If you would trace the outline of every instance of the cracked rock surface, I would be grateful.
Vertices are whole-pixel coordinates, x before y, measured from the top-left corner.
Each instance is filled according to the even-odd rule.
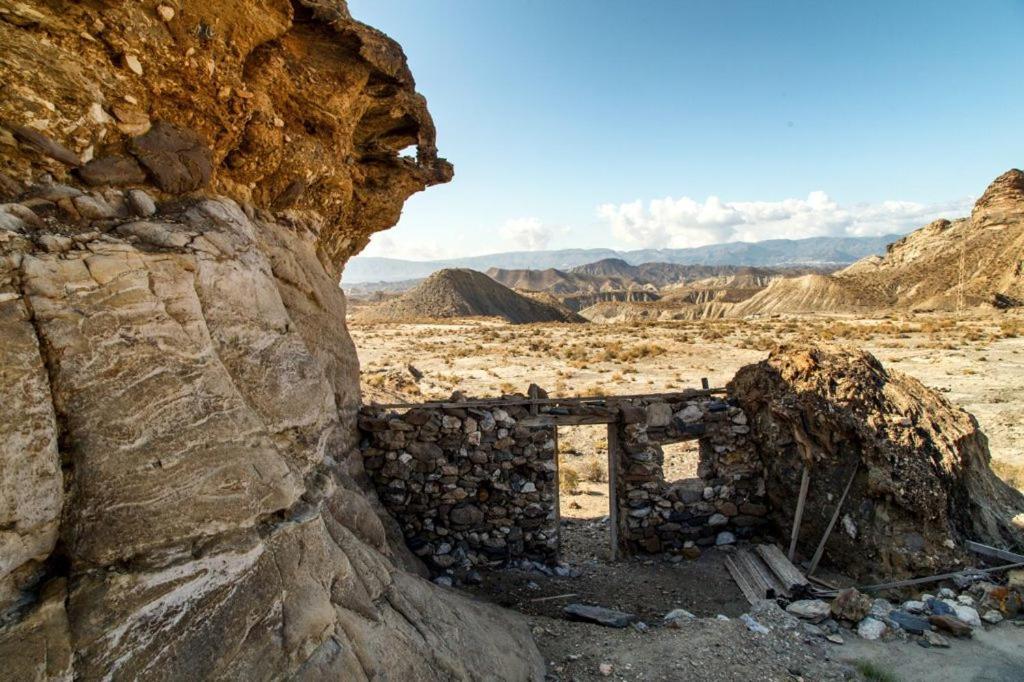
[[[433,125],[396,43],[353,19],[341,1],[178,2],[174,12],[137,2],[0,2],[0,73],[10,90],[0,102],[0,470],[0,657],[3,679],[537,679],[544,665],[520,617],[430,584],[367,484],[357,445],[358,360],[344,323],[345,300],[336,282],[345,262],[378,230],[392,226],[407,195],[451,177],[451,167],[435,153]],[[398,155],[408,145],[417,145],[417,159]]]

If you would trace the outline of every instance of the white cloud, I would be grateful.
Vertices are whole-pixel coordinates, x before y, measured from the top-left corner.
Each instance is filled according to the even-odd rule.
[[[454,257],[460,254],[454,249],[442,246],[436,241],[426,241],[419,239],[397,239],[390,234],[377,232],[372,236],[369,244],[359,255],[366,256],[383,257],[417,261],[430,260],[440,260]]]
[[[501,236],[517,250],[533,251],[546,249],[552,237],[564,234],[568,231],[567,227],[544,225],[540,219],[533,217],[507,219],[501,229]]]
[[[715,196],[708,197],[703,203],[687,197],[650,200],[645,208],[641,200],[620,204],[605,203],[598,207],[597,215],[609,224],[615,238],[626,245],[650,248],[682,248],[725,242],[821,236],[873,236],[910,231],[940,217],[953,218],[968,214],[974,201],[969,198],[934,204],[898,201],[841,206],[822,191],[813,191],[804,199],[786,199],[778,201],[725,202]]]

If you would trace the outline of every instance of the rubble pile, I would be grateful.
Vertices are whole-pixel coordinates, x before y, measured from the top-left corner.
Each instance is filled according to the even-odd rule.
[[[837,524],[829,535],[823,559],[857,580],[886,580],[933,574],[965,563],[964,540],[1011,548],[1024,546],[1024,496],[1001,481],[990,469],[987,442],[974,418],[910,376],[887,370],[871,355],[850,345],[781,346],[764,361],[742,368],[728,386],[729,394],[746,413],[765,472],[766,493],[776,526],[788,533],[795,517],[804,466],[809,468],[809,486],[797,546],[803,557],[810,557],[825,534],[845,486],[853,480]]]

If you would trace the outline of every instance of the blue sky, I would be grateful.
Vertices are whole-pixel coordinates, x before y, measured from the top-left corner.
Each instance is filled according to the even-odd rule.
[[[455,164],[455,180],[410,198],[398,226],[375,236],[365,254],[423,259],[535,248],[695,246],[712,242],[798,236],[876,234],[913,229],[938,216],[963,215],[991,179],[1009,168],[1024,165],[1024,0],[961,2],[791,2],[787,1],[619,2],[571,0],[349,0],[353,16],[390,34],[403,45],[420,91],[426,96],[438,129],[439,152]]]

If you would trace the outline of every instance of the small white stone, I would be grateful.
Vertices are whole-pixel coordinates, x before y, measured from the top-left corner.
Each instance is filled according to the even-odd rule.
[[[857,634],[862,638],[866,640],[879,640],[886,631],[886,626],[884,622],[872,617],[867,617],[860,621],[857,627]]]
[[[134,73],[139,76],[143,75],[143,68],[137,56],[130,54],[124,56],[125,65]]]
[[[175,10],[171,7],[167,5],[159,5],[157,8],[157,12],[160,17],[162,21],[169,22],[174,18],[175,14]]]
[[[524,493],[531,493],[536,492],[536,485],[532,482],[528,481],[522,485],[521,492]]]
[[[974,606],[975,602],[973,598],[966,594],[961,594],[955,599],[959,604],[967,606]]]
[[[813,599],[795,601],[789,604],[786,608],[787,612],[802,618],[814,621],[821,620],[828,617],[831,612],[829,604],[823,600]]]
[[[952,604],[957,617],[972,627],[976,628],[981,627],[982,623],[977,610],[970,606],[959,604]]]
[[[712,527],[723,526],[728,523],[728,518],[720,513],[714,513],[708,520],[708,525]]]
[[[990,624],[996,624],[1000,622],[1004,619],[1003,615],[997,610],[989,610],[984,613],[981,618],[986,622]]]
[[[733,533],[727,531],[723,531],[717,535],[715,542],[716,546],[721,546],[730,545],[735,543],[736,539]]]

